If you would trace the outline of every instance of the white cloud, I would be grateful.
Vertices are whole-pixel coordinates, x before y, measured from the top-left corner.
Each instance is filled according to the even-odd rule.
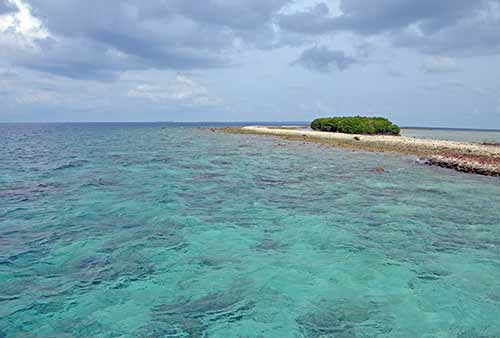
[[[0,15],[0,46],[4,47],[19,48],[24,49],[37,47],[33,42],[37,39],[43,39],[49,37],[50,35],[43,25],[41,21],[32,15],[31,7],[27,4],[20,0],[6,0],[16,7],[17,11],[3,15]]]
[[[21,95],[16,96],[15,101],[19,104],[25,105],[34,104],[60,104],[62,100],[60,96],[54,93],[43,91],[35,91],[33,90],[28,92],[20,94]]]
[[[19,75],[16,70],[0,68],[0,81],[7,79],[19,78]]]
[[[207,88],[193,79],[186,75],[177,75],[174,80],[164,85],[159,85],[143,84],[136,87],[128,92],[128,97],[144,99],[157,103],[172,104],[177,104],[185,106],[199,107],[214,106],[220,105],[223,101],[218,97],[210,94]]]
[[[392,77],[403,77],[404,75],[405,74],[401,71],[397,69],[393,68],[388,68],[387,71],[388,75],[390,75]]]

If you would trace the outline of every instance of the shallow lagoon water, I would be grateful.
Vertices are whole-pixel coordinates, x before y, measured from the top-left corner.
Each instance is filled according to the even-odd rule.
[[[500,180],[420,165],[413,158],[351,151],[276,139],[271,137],[213,133],[209,129],[154,124],[55,125],[0,125],[0,337],[427,337],[486,338],[500,335]],[[383,175],[376,172],[374,167],[385,167]]]

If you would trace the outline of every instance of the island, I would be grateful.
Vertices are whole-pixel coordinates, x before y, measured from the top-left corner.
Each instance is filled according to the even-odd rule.
[[[320,118],[314,120],[310,125],[312,130],[328,132],[334,132],[352,134],[383,135],[400,135],[400,128],[396,125],[385,118],[379,117],[369,117],[356,116],[352,117],[342,117]]]
[[[384,118],[365,118],[357,116],[356,117],[322,118],[314,120],[310,126],[253,126],[218,128],[213,130],[226,133],[239,134],[269,135],[293,141],[313,142],[336,147],[375,152],[389,152],[416,156],[419,163],[447,168],[468,173],[500,177],[500,145],[416,138],[400,136],[400,128]]]

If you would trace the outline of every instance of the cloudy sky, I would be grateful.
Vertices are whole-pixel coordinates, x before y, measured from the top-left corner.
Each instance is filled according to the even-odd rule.
[[[401,125],[500,128],[500,0],[150,0],[0,0],[0,121],[302,121],[325,115],[385,115]]]

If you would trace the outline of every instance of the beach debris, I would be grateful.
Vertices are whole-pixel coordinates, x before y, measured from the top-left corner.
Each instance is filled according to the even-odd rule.
[[[358,136],[356,136],[355,135],[354,140],[359,141],[362,139]]]

